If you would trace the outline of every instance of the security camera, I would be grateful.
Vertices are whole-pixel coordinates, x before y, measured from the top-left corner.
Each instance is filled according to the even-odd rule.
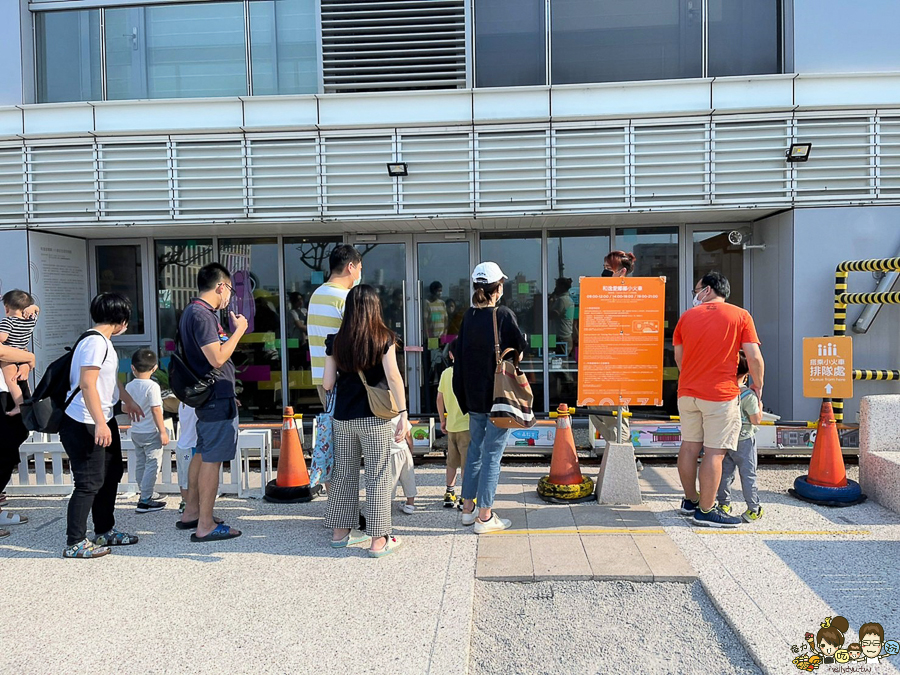
[[[751,233],[750,228],[740,228],[742,229],[733,230],[728,233],[728,241],[733,245],[737,246],[749,241]]]

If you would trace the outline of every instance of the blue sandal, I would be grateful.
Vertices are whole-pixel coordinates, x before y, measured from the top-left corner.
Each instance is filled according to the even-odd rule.
[[[236,538],[242,535],[241,531],[233,529],[224,523],[219,523],[214,530],[207,535],[201,537],[195,533],[191,535],[190,540],[195,543],[226,540]]]

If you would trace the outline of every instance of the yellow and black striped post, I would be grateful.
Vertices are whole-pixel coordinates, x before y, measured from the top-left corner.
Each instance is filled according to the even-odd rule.
[[[834,293],[834,336],[846,336],[846,312],[848,304],[900,304],[900,292],[882,293],[847,293],[847,279],[850,271],[900,271],[900,257],[849,261],[842,262],[836,267]],[[843,399],[832,399],[832,405],[836,422],[840,424],[843,420]],[[871,378],[857,378],[856,374],[860,372],[880,372],[878,371],[854,371],[854,379],[873,379]],[[883,372],[897,372],[895,371],[879,371]]]
[[[886,370],[881,369],[877,370],[852,370],[853,380],[867,380],[885,381],[900,380],[900,370]]]

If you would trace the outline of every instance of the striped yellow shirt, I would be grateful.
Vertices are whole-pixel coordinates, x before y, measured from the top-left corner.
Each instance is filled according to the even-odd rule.
[[[321,385],[323,380],[325,361],[325,341],[328,335],[336,333],[341,326],[346,298],[349,290],[332,283],[325,283],[317,289],[309,299],[307,324],[312,370],[312,384]]]

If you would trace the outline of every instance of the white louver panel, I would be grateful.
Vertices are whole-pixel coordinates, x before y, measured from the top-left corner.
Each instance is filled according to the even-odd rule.
[[[129,217],[144,218],[168,218],[171,214],[171,195],[168,146],[166,142],[133,144],[101,144],[98,153],[102,215],[109,218]]]
[[[26,197],[25,182],[25,159],[23,146],[0,148],[0,220],[10,220],[21,221],[25,219],[25,201]]]
[[[319,215],[319,201],[318,150],[315,138],[291,140],[251,140],[247,146],[249,183],[250,215]]]
[[[713,199],[715,203],[753,203],[785,200],[789,198],[790,180],[790,168],[785,159],[785,153],[790,144],[790,126],[786,120],[725,123],[716,123],[713,130]]]
[[[549,208],[549,185],[550,171],[549,132],[542,130],[530,131],[478,132],[476,138],[477,151],[476,174],[477,211],[506,211],[545,210]]]
[[[473,170],[473,155],[471,133],[436,135],[404,135],[399,139],[398,160],[408,163],[409,175],[401,179],[401,212],[439,214],[443,212],[466,212],[472,210]]]
[[[177,215],[244,215],[244,165],[242,141],[223,140],[219,141],[177,141],[173,149],[175,169],[175,206]]]
[[[796,142],[809,142],[813,144],[809,162],[795,164],[797,171],[797,200],[820,200],[825,197],[846,199],[856,197],[865,198],[874,196],[874,159],[872,150],[874,131],[872,122],[869,118],[797,119]]]
[[[707,126],[703,124],[665,126],[639,126],[634,129],[634,204],[667,204],[702,203],[706,199],[707,189],[706,179],[707,173]]]
[[[465,0],[321,0],[321,7],[324,89],[326,93],[397,90],[465,88],[466,83]]]
[[[900,117],[881,117],[879,133],[880,163],[880,195],[894,197],[900,194]]]
[[[33,218],[97,218],[97,191],[93,144],[66,146],[33,146],[28,148],[28,181],[31,194],[31,207]]]
[[[396,212],[395,193],[395,179],[387,174],[387,163],[393,161],[393,136],[386,135],[375,137],[327,137],[323,139],[323,179],[326,214],[388,214]]]
[[[627,155],[627,133],[624,127],[608,129],[574,129],[556,130],[554,134],[554,208],[567,209],[607,206],[622,206],[627,204],[627,178],[628,174]]]

